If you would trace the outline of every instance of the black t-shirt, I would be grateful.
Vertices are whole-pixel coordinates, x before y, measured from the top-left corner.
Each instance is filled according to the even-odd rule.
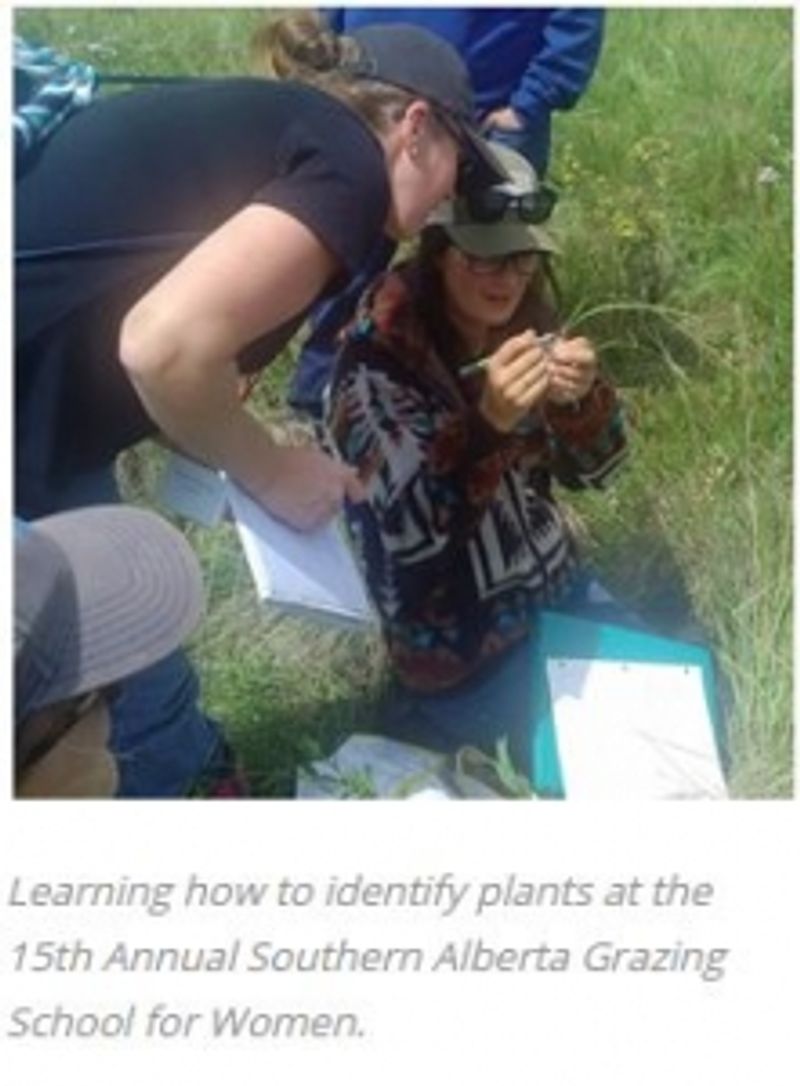
[[[15,314],[19,361],[17,380],[18,425],[26,425],[31,406],[20,412],[20,401],[47,375],[27,373],[44,354],[51,369],[60,354],[71,372],[51,377],[74,387],[73,395],[61,401],[57,444],[74,443],[81,459],[99,462],[153,429],[117,360],[118,324],[131,304],[201,239],[237,211],[251,203],[265,203],[290,213],[310,228],[339,260],[343,279],[359,268],[383,231],[389,205],[389,188],[380,144],[361,119],[332,97],[305,85],[259,79],[231,79],[164,86],[101,99],[73,117],[51,136],[33,167],[18,180],[15,195]],[[306,314],[300,314],[244,351],[247,369],[267,363],[285,344]],[[103,419],[85,417],[101,411]],[[64,347],[54,351],[54,338]]]

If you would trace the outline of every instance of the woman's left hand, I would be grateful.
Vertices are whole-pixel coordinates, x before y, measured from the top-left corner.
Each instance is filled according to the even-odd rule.
[[[558,338],[548,352],[550,380],[547,396],[549,402],[560,405],[572,404],[583,398],[590,390],[597,375],[597,358],[593,345],[584,337]]]

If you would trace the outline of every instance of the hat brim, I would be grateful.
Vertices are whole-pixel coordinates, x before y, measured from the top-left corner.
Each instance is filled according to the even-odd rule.
[[[205,607],[201,571],[195,555],[182,535],[164,520],[149,511],[115,506],[97,506],[50,516],[34,522],[31,527],[58,547],[69,565],[74,582],[77,609],[76,646],[70,646],[31,709],[109,685],[160,660],[178,647],[197,625]]]
[[[548,253],[557,253],[558,249],[550,235],[539,226],[518,221],[501,220],[497,222],[484,224],[448,224],[443,227],[452,241],[458,248],[471,255],[488,258],[499,257],[517,252],[532,251]]]
[[[468,155],[469,161],[469,169],[460,179],[459,189],[462,193],[469,190],[488,188],[508,183],[511,179],[507,171],[487,140],[479,134],[478,130],[459,118],[457,124],[462,144]]]

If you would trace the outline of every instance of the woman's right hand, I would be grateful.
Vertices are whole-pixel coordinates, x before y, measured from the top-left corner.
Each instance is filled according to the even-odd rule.
[[[299,531],[309,531],[322,526],[339,511],[346,497],[355,502],[363,501],[366,493],[354,467],[338,462],[317,448],[308,446],[274,446],[270,453],[263,484],[250,484],[251,495],[273,515]]]
[[[502,432],[510,432],[546,395],[549,382],[549,368],[545,349],[541,346],[535,333],[531,329],[506,340],[486,361],[484,385],[478,407],[485,419],[496,429]]]

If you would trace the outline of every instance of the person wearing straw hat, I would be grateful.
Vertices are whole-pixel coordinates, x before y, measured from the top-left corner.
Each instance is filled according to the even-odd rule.
[[[199,565],[190,547],[178,531],[152,512],[120,506],[96,506],[27,522],[14,521],[14,682],[15,792],[20,797],[112,796],[120,794],[119,760],[141,758],[142,750],[125,747],[125,737],[114,734],[108,709],[116,683],[167,656],[191,634],[203,614],[204,596]],[[144,758],[182,761],[187,753],[175,749],[194,739],[191,735],[169,734],[152,740]],[[198,763],[209,762],[214,748],[214,735],[207,736],[207,750],[197,752]]]
[[[474,198],[459,200],[423,232],[417,254],[378,280],[364,295],[338,357],[326,417],[330,438],[344,461],[357,468],[368,498],[347,508],[352,537],[361,556],[399,689],[386,709],[386,728],[403,739],[449,750],[471,742],[489,749],[506,732],[521,765],[527,763],[527,707],[531,685],[526,644],[541,606],[581,609],[603,602],[605,618],[622,617],[621,610],[582,569],[573,536],[552,492],[555,481],[569,488],[604,487],[625,454],[626,442],[620,406],[612,383],[600,373],[594,344],[559,325],[550,264],[557,247],[544,223],[553,207],[553,194],[542,187],[531,164],[511,149],[496,147],[510,181]]]

